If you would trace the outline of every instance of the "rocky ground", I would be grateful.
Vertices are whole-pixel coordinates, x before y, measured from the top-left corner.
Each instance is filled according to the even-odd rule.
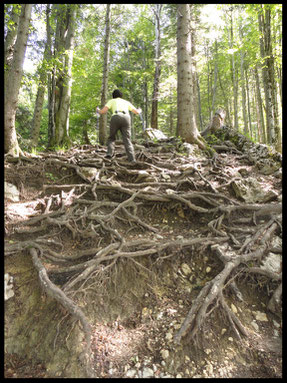
[[[127,377],[132,378],[199,377],[273,378],[282,376],[281,271],[282,249],[281,216],[282,207],[281,168],[280,156],[261,145],[255,145],[241,136],[228,131],[208,138],[213,151],[206,154],[192,146],[172,140],[135,144],[137,164],[131,165],[126,162],[122,143],[117,144],[115,158],[106,161],[104,148],[88,146],[74,148],[65,153],[42,153],[37,157],[27,157],[19,161],[5,161],[5,181],[17,187],[12,194],[5,199],[5,271],[6,275],[5,328],[5,377]],[[89,354],[78,367],[79,348]]]

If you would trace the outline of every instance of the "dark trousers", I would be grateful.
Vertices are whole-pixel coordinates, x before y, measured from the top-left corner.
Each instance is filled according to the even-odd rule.
[[[111,117],[110,126],[110,134],[107,141],[107,155],[113,156],[114,152],[114,143],[116,139],[116,134],[119,129],[121,132],[123,141],[128,159],[130,162],[135,160],[134,150],[133,145],[131,141],[131,119],[129,115],[125,114],[118,114]]]

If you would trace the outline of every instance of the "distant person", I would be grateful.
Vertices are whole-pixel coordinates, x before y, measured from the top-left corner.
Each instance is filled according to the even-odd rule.
[[[139,114],[142,112],[140,108],[136,109],[130,102],[122,98],[122,93],[119,89],[115,89],[112,94],[113,99],[110,99],[102,109],[96,108],[97,113],[103,114],[107,113],[110,108],[112,113],[110,124],[110,133],[107,142],[107,151],[106,158],[112,158],[114,155],[114,151],[115,147],[114,143],[116,139],[116,134],[119,129],[121,132],[123,141],[128,159],[132,164],[136,163],[133,145],[131,141],[131,120],[130,116],[129,111],[131,111],[135,114]]]

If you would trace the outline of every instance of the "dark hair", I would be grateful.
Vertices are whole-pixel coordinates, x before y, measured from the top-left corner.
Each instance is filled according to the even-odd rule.
[[[118,97],[122,98],[122,92],[120,90],[116,89],[117,90],[114,90],[112,94],[113,98],[117,98]]]

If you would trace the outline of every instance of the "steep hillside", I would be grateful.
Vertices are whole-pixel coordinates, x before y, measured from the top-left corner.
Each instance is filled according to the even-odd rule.
[[[112,160],[105,159],[105,148],[90,146],[75,147],[64,153],[42,153],[35,157],[28,156],[19,160],[5,158],[5,182],[17,186],[20,201],[5,198],[5,266],[6,280],[5,323],[5,377],[203,377],[281,377],[281,333],[282,185],[281,156],[262,145],[255,145],[242,136],[228,129],[223,129],[206,139],[210,145],[208,153],[174,139],[158,141],[143,141],[141,145],[135,144],[137,162],[134,166],[127,162],[122,144],[117,142],[116,155]]]

